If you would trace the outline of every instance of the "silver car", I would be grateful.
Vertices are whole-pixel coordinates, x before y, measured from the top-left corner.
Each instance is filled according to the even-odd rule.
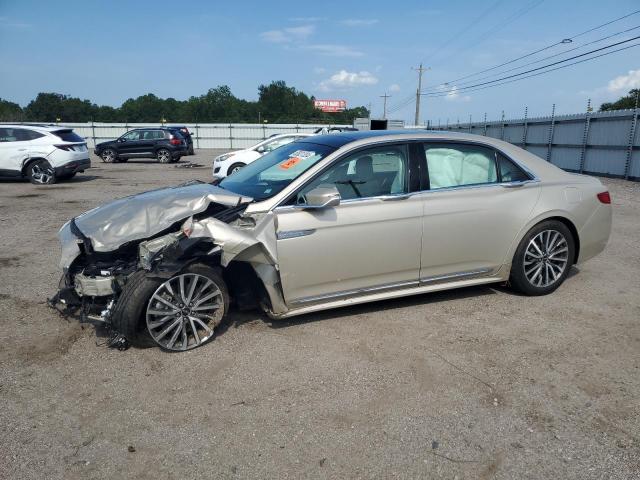
[[[61,229],[63,281],[54,303],[93,321],[104,322],[135,345],[156,345],[167,350],[189,350],[210,341],[233,303],[239,308],[260,308],[277,319],[348,305],[474,285],[506,282],[524,295],[548,295],[562,284],[574,264],[584,262],[603,250],[610,235],[611,209],[609,194],[598,179],[566,172],[520,148],[492,138],[442,132],[388,131],[380,132],[354,132],[308,137],[276,149],[215,185],[197,182],[148,192],[111,202],[74,218]]]

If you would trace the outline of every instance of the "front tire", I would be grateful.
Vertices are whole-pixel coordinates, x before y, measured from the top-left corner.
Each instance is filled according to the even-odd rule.
[[[242,163],[238,162],[233,164],[228,168],[227,175],[231,175],[242,169],[242,168],[246,166],[244,163]]]
[[[184,351],[199,347],[213,339],[215,330],[227,313],[229,306],[229,294],[219,269],[200,264],[194,264],[165,281],[148,278],[145,271],[135,272],[127,283],[116,305],[112,319],[113,326],[135,346],[144,347],[156,345],[165,350],[176,351]]]
[[[29,164],[27,168],[27,176],[31,183],[37,185],[50,185],[56,183],[57,178],[54,170],[48,161],[43,159],[39,159]]]
[[[549,220],[540,223],[532,228],[521,241],[515,253],[512,263],[510,282],[514,289],[526,295],[533,296],[546,295],[556,290],[564,281],[568,275],[572,265],[575,253],[575,241],[571,232],[564,223],[554,220]]]
[[[169,150],[162,148],[164,149],[159,149],[156,153],[156,157],[159,163],[165,163],[163,164],[170,163],[172,160],[172,156],[170,151],[169,153]]]

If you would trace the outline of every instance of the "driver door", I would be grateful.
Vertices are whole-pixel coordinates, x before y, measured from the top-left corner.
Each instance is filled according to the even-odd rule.
[[[300,190],[290,204],[276,208],[277,224],[277,247],[281,280],[286,301],[290,304],[301,304],[406,286],[417,282],[419,275],[421,246],[423,201],[409,194],[409,160],[407,144],[391,144],[386,146],[364,149],[338,160]],[[304,209],[305,194],[319,186],[336,186],[341,196],[341,202],[338,206],[319,209]]]
[[[118,142],[118,153],[126,155],[135,155],[140,153],[140,142],[141,130],[135,130],[128,132],[121,137]]]

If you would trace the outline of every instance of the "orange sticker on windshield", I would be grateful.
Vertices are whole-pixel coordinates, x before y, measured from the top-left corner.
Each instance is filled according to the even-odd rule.
[[[297,157],[292,157],[281,164],[280,163],[280,168],[286,170],[294,166],[301,161],[301,158]]]

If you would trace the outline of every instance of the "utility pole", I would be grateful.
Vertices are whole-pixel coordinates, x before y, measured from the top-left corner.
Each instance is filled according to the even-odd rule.
[[[386,119],[387,103],[387,98],[391,97],[391,95],[386,94],[386,91],[385,94],[379,97],[384,99],[383,108],[383,119]]]
[[[422,82],[422,75],[424,71],[429,70],[429,68],[423,68],[423,64],[421,63],[418,68],[411,68],[418,72],[418,84],[416,92],[416,101],[415,116],[414,125],[419,125],[420,110]]]

